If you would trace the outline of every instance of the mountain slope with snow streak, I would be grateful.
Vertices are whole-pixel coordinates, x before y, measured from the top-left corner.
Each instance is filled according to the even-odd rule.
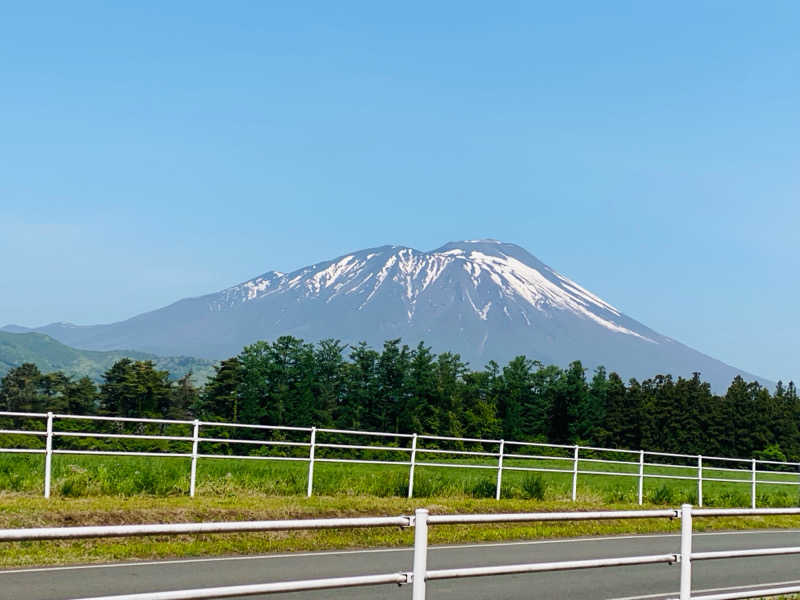
[[[437,351],[455,351],[477,368],[492,360],[502,364],[520,353],[543,362],[563,365],[579,359],[590,369],[602,364],[626,377],[644,378],[661,372],[687,376],[698,370],[717,389],[723,389],[737,373],[754,378],[651,330],[537,259],[519,246],[491,240],[453,242],[427,253],[403,246],[384,246],[356,252],[287,273],[271,271],[249,281],[206,296],[182,300],[169,306],[119,323],[84,327],[58,323],[37,329],[67,344],[86,349],[133,349],[162,354],[186,354],[218,359],[238,353],[245,344],[289,334],[311,341],[332,337],[351,344],[363,340],[379,348],[386,339],[401,338],[411,345],[423,340]]]

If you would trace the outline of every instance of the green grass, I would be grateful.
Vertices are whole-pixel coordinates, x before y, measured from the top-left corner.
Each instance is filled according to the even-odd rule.
[[[83,456],[55,455],[53,459],[52,495],[71,498],[98,496],[180,496],[188,494],[190,461],[184,458]],[[234,496],[241,495],[296,496],[306,494],[308,467],[306,462],[221,459],[199,459],[197,478],[197,495],[202,496]],[[315,462],[313,494],[327,496],[406,497],[408,487],[409,467],[400,465],[341,464]],[[497,472],[495,462],[458,461],[473,468],[415,467],[414,497],[495,498]],[[554,467],[552,462],[516,459],[506,460],[501,490],[503,498],[562,501],[571,499],[572,474],[513,471],[507,467]],[[604,474],[580,474],[578,478],[577,499],[590,502],[636,505],[638,497],[638,464],[604,464],[581,460],[580,471],[612,470],[632,475],[623,477]],[[43,455],[4,455],[0,456],[0,491],[36,495],[42,492],[44,473]],[[737,483],[703,481],[703,502],[705,506],[750,506],[750,471],[729,472],[704,469],[704,477],[738,479]],[[645,478],[643,494],[645,503],[660,505],[697,504],[697,482],[688,480]],[[800,502],[798,485],[779,485],[765,481],[798,482],[798,474],[777,472],[758,474],[757,505],[763,507],[797,506]],[[690,477],[697,473],[693,467],[648,466],[645,473]]]
[[[320,496],[309,498],[294,496],[269,496],[252,493],[233,496],[184,497],[112,496],[80,498],[55,497],[49,500],[17,494],[0,495],[0,528],[140,523],[217,521],[379,515],[409,515],[417,508],[426,507],[434,514],[618,509],[631,506],[582,501],[578,503],[512,499],[495,500],[463,497],[437,497],[413,500],[367,496]],[[162,559],[176,557],[234,555],[350,548],[411,546],[414,531],[402,528],[370,528],[351,530],[334,530],[106,539],[11,543],[0,546],[0,567]],[[483,525],[435,526],[430,529],[430,544],[443,544],[637,533],[679,532],[679,520],[659,519],[637,519],[620,521],[587,521]],[[799,527],[799,518],[770,516],[743,518],[695,518],[696,531],[790,527]]]
[[[495,502],[496,464],[492,461],[458,461],[466,465],[481,465],[493,468],[441,468],[417,465],[413,499],[406,499],[409,466],[315,463],[314,497],[305,499],[308,469],[306,462],[217,459],[199,459],[197,497],[188,498],[190,461],[184,458],[80,456],[54,455],[53,461],[52,499],[41,498],[44,473],[44,456],[1,454],[0,459],[0,527],[20,527],[191,521],[306,518],[310,517],[411,514],[417,507],[427,507],[434,514],[637,508],[638,477],[615,477],[605,474],[580,474],[577,503],[571,501],[572,473],[538,473],[503,470],[502,499]],[[0,566],[13,566],[97,562],[122,560],[410,545],[412,532],[400,529],[369,529],[276,533],[81,540],[9,544],[0,546]],[[607,534],[676,531],[679,523],[663,519],[589,522],[488,525],[441,527],[431,529],[431,543],[438,544]],[[715,472],[709,469],[704,476],[736,477],[741,483],[704,482],[705,506],[748,506],[750,501],[750,472]],[[684,502],[696,503],[697,484],[693,481],[645,479],[644,507],[676,506]],[[787,516],[695,520],[697,530],[770,527],[799,527],[800,519]],[[797,506],[798,487],[763,483],[758,486],[758,506]],[[613,467],[616,472],[638,473],[638,464],[608,465],[581,460],[580,470],[593,471]],[[689,467],[652,466],[645,472],[690,476],[696,471]],[[760,480],[797,481],[796,473],[760,474]],[[511,459],[504,466],[553,466],[542,461]]]

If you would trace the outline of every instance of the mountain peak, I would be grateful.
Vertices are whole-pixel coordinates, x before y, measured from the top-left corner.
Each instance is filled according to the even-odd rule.
[[[460,249],[465,250],[477,248],[484,248],[488,249],[495,248],[509,247],[520,248],[518,246],[489,238],[483,238],[485,239],[480,239],[453,241],[448,242],[439,248],[433,251],[434,252],[448,251],[454,249]]]
[[[437,351],[459,352],[464,360],[480,365],[492,360],[502,363],[521,354],[548,364],[564,365],[579,359],[588,369],[601,365],[626,377],[646,377],[665,372],[687,376],[698,370],[717,387],[728,384],[737,371],[649,329],[547,265],[520,246],[493,239],[455,240],[427,253],[403,245],[389,245],[360,250],[285,273],[272,270],[243,283],[205,296],[182,300],[164,308],[115,324],[81,327],[60,324],[38,329],[63,342],[86,349],[130,348],[167,355],[184,354],[215,358],[231,357],[253,341],[290,335],[310,341],[332,338],[352,344],[364,341],[379,348],[386,339],[401,338],[411,345],[423,340]]]
[[[516,244],[487,238],[488,239],[456,241],[450,242],[433,251],[436,253],[444,253],[457,254],[459,251],[468,257],[470,253],[477,252],[494,257],[505,256],[513,257],[539,270],[553,271],[537,258],[522,247]]]

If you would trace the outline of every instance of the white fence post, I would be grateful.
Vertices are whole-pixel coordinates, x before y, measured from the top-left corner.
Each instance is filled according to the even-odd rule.
[[[703,504],[703,470],[702,455],[698,455],[698,506],[702,508]]]
[[[578,473],[579,451],[579,446],[576,445],[574,448],[573,467],[572,490],[572,501],[576,501],[577,497],[577,485]]]
[[[158,454],[191,459],[189,496],[197,496],[197,467],[200,456],[199,442],[255,443],[251,440],[201,438],[202,420],[178,420],[119,418],[96,415],[59,415],[59,423],[70,419],[122,423],[157,423],[185,427],[193,424],[194,429],[192,435],[148,435],[129,433],[108,434],[88,431],[84,429],[67,432],[54,432],[55,413],[51,412],[43,413],[23,413],[0,411],[0,418],[11,417],[23,417],[27,419],[46,419],[46,430],[19,431],[2,429],[6,435],[16,433],[37,435],[47,443],[44,450],[40,447],[14,448],[14,452],[45,454],[43,496],[48,499],[52,494],[55,435],[73,435],[90,438],[142,439],[176,441],[186,444],[192,442],[191,451],[151,453],[141,452],[128,452],[115,448],[95,453],[109,456],[124,455],[140,455],[154,457]],[[424,444],[426,439],[436,439],[479,442],[488,445],[499,444],[499,453],[483,452],[461,452],[464,454],[499,458],[496,467],[484,464],[484,468],[497,469],[495,498],[499,500],[502,496],[503,472],[505,468],[504,440],[479,440],[466,438],[429,436],[407,433],[366,432],[345,430],[223,423],[214,426],[237,427],[250,427],[263,430],[305,432],[310,434],[310,444],[275,440],[265,440],[259,443],[280,446],[309,446],[307,496],[313,495],[313,483],[317,432],[364,436],[369,435],[411,439],[411,446],[380,447],[379,450],[411,453],[410,463],[403,460],[370,461],[379,464],[386,464],[394,467],[409,466],[408,483],[408,498],[414,498],[416,459],[419,452],[428,453]],[[717,461],[736,460],[743,475],[746,464],[750,463],[750,479],[738,478],[738,483],[751,483],[751,508],[758,508],[758,464],[771,462],[755,458],[748,460],[685,454],[665,454],[681,459],[682,464],[669,465],[687,470],[693,468],[688,464],[696,460],[696,477],[683,477],[688,480],[695,479],[697,483],[697,500],[694,504],[699,507],[704,507],[705,461],[710,461],[709,468],[712,472],[709,480],[714,481],[713,473]],[[558,451],[557,460],[572,461],[571,472],[568,466],[561,470],[565,474],[572,472],[571,499],[577,503],[577,486],[580,473],[580,450],[615,453],[615,449],[584,447],[577,445],[533,444]],[[627,477],[629,482],[631,477],[638,477],[638,504],[643,505],[643,489],[646,478],[659,476],[646,473],[646,455],[660,455],[654,451],[616,450],[631,454],[628,464],[631,468],[637,464],[634,457],[639,454],[638,472],[607,472],[609,476]],[[372,449],[364,446],[344,444],[320,444],[335,449]],[[457,465],[423,461],[422,465],[428,467],[452,467]],[[251,455],[246,458],[266,460],[277,460],[284,457]],[[58,455],[84,452],[65,448],[59,448]],[[774,485],[798,485],[792,481],[776,481]],[[797,467],[797,463],[780,462],[775,464]],[[574,449],[572,458],[566,454],[570,448]],[[595,459],[599,463],[608,463],[608,459]],[[446,455],[446,450],[429,450]],[[761,471],[769,475],[770,470],[765,467]],[[323,457],[321,461],[333,461],[337,460]],[[293,454],[294,461],[302,459]],[[510,440],[511,444],[522,444]],[[583,471],[585,475],[593,471]],[[518,456],[512,452],[510,457]],[[531,469],[544,471],[548,469]]]
[[[414,432],[412,439],[412,445],[409,476],[408,494],[408,498],[412,498],[413,494],[414,480],[415,465],[417,448],[417,441],[418,435]]]
[[[496,491],[495,499],[499,500],[501,495],[502,475],[504,452],[504,440],[501,439],[499,446],[499,456],[497,476]]]
[[[415,528],[412,585],[412,600],[425,600],[426,595],[427,558],[428,542],[428,525],[427,521],[429,513],[427,509],[416,509],[414,523]]]
[[[643,495],[644,473],[644,451],[640,449],[639,456],[639,466],[638,489],[638,504],[641,505],[643,504]]]
[[[692,573],[691,555],[692,553],[692,505],[688,504],[683,504],[681,510],[681,541],[680,570],[680,600],[691,600]]]
[[[196,419],[193,424],[193,431],[192,452],[190,476],[190,497],[195,497],[196,491],[196,478],[199,441],[199,420]]]
[[[316,432],[316,427],[312,427],[311,431],[310,440],[309,465],[308,472],[307,497],[311,497],[313,486],[314,464],[315,454]]]
[[[44,498],[50,498],[51,492],[52,459],[53,451],[53,412],[47,412],[46,435],[45,471],[44,490]]]

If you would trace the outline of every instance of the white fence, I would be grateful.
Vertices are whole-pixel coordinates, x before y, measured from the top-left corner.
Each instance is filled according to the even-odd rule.
[[[136,525],[100,527],[79,527],[0,530],[0,542],[129,536],[260,531],[312,530],[334,528],[389,527],[415,527],[412,571],[369,575],[208,588],[84,598],[78,600],[191,600],[240,597],[283,592],[334,589],[385,584],[412,584],[412,600],[426,600],[426,582],[447,579],[665,563],[680,565],[679,600],[721,600],[762,597],[800,592],[799,585],[708,595],[692,596],[692,563],[699,561],[733,558],[800,554],[800,547],[786,547],[708,552],[692,552],[693,517],[788,515],[800,515],[800,508],[770,509],[695,509],[687,503],[679,509],[655,510],[545,513],[444,515],[429,515],[426,509],[418,509],[413,516],[272,521]],[[434,570],[427,569],[428,527],[459,524],[626,519],[681,518],[680,552],[600,559],[453,568]]]
[[[410,499],[414,493],[415,467],[422,467],[487,470],[496,472],[495,498],[501,498],[504,472],[526,472],[563,474],[571,479],[571,498],[576,501],[579,477],[609,476],[635,480],[638,485],[638,503],[642,505],[645,480],[649,479],[695,481],[698,506],[703,507],[703,482],[727,482],[749,487],[751,508],[756,508],[758,485],[800,486],[800,463],[658,452],[503,440],[319,428],[254,425],[188,420],[142,419],[46,413],[0,412],[0,418],[21,421],[25,429],[0,429],[0,446],[12,436],[39,438],[39,446],[0,447],[0,453],[44,454],[44,497],[51,495],[52,459],[53,455],[84,455],[174,457],[190,459],[189,495],[194,497],[197,490],[197,466],[199,460],[227,459],[307,462],[307,496],[313,495],[315,463],[364,464],[401,466],[408,467],[407,495]],[[116,448],[98,450],[69,447],[71,441],[88,439],[122,443],[126,440],[160,443],[169,447],[180,446],[182,450],[127,451]],[[255,449],[269,454],[228,454],[203,450],[220,446]],[[186,435],[140,432],[155,426],[185,428]],[[87,430],[89,423],[102,424],[117,428],[117,432]],[[214,431],[238,432],[239,438],[227,437]],[[358,453],[369,453],[369,457],[358,457]],[[74,429],[82,423],[87,429]],[[378,440],[374,444],[363,440]]]

